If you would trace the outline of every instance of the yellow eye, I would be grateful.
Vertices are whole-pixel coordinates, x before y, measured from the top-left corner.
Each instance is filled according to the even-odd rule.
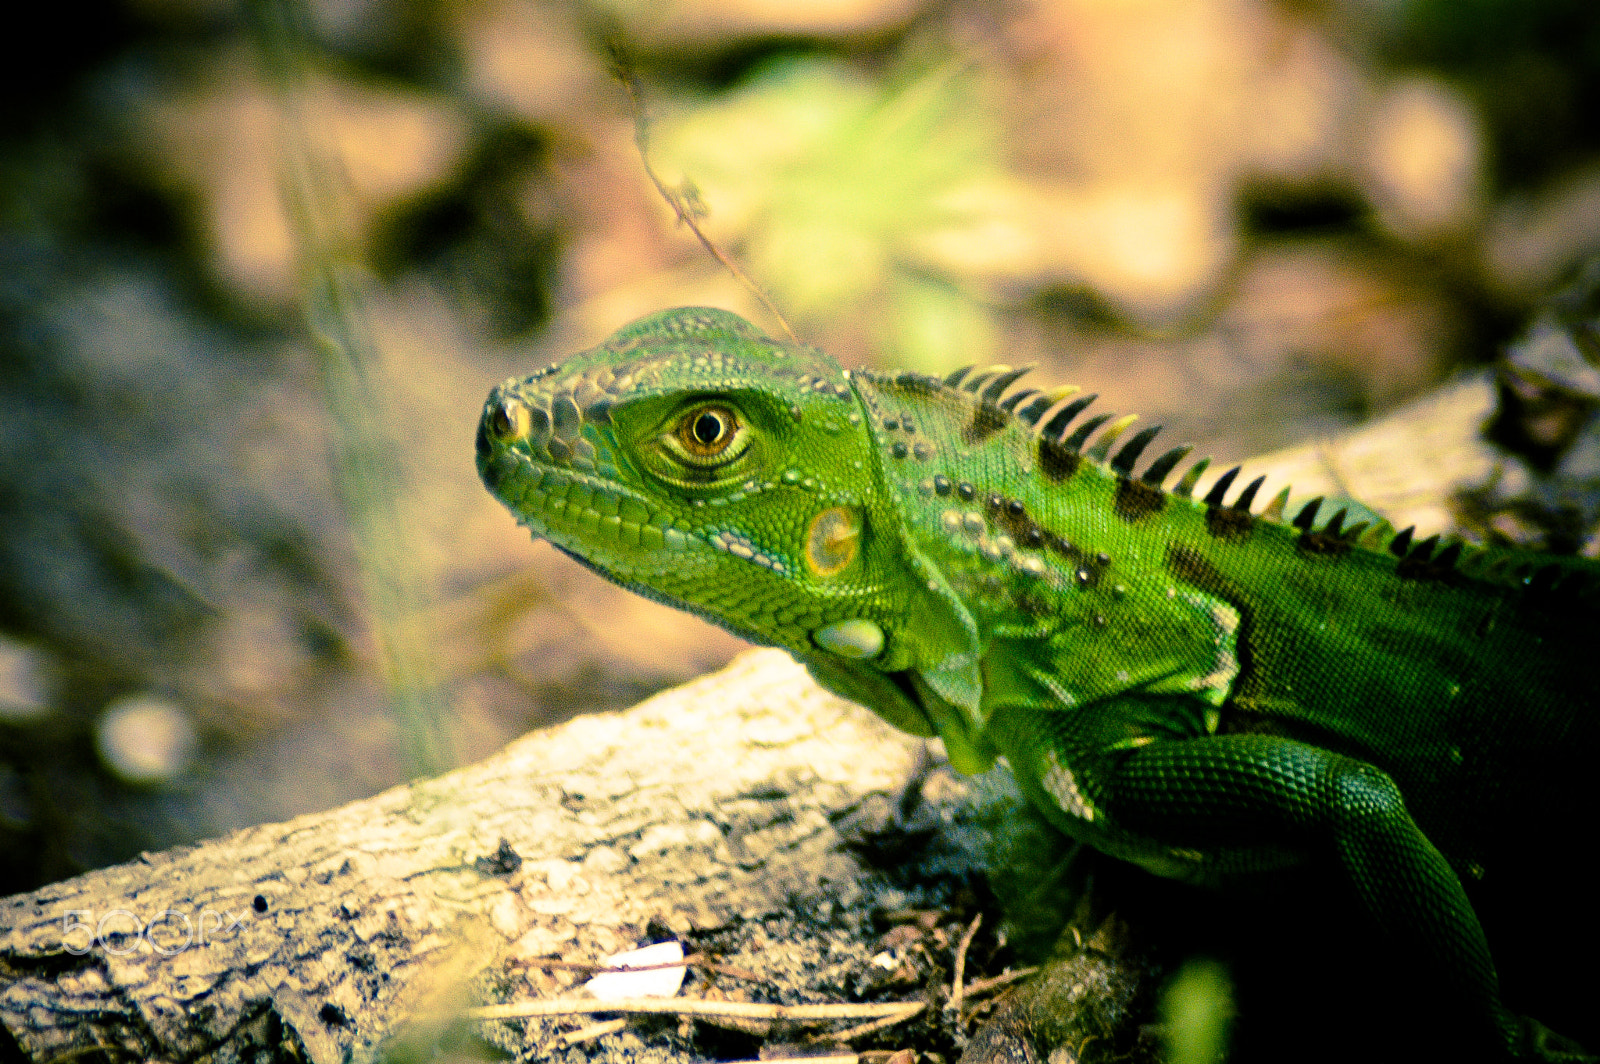
[[[676,431],[677,439],[691,456],[702,458],[714,458],[723,454],[736,438],[740,426],[737,416],[730,408],[719,405],[707,405],[692,409],[679,420]]]

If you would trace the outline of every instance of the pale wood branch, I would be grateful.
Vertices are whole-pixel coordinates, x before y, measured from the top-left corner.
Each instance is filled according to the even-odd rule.
[[[920,755],[920,744],[815,687],[785,654],[757,650],[720,673],[620,712],[586,717],[519,740],[483,763],[324,813],[141,859],[8,899],[0,906],[0,1024],[28,1057],[43,1062],[89,1045],[113,1046],[140,1057],[170,1060],[231,1059],[263,1040],[297,1040],[317,1064],[365,1056],[420,1010],[441,1008],[465,981],[506,953],[596,958],[627,944],[651,921],[682,929],[784,906],[822,884],[847,904],[861,870],[844,849],[833,823],[872,795],[902,788]]]

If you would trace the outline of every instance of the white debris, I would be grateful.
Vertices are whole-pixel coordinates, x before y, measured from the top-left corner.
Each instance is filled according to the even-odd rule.
[[[660,965],[670,965],[683,960],[682,945],[676,941],[667,941],[610,956],[605,961],[609,967],[623,969],[647,968],[649,970],[604,972],[591,978],[585,986],[591,995],[601,1000],[647,997],[672,997],[678,993],[686,974],[685,966],[653,967]]]

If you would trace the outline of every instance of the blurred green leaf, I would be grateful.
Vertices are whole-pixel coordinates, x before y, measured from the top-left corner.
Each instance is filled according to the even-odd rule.
[[[755,277],[770,290],[786,313],[811,322],[862,312],[899,362],[925,369],[984,356],[970,345],[989,343],[993,330],[984,309],[958,288],[919,276],[915,244],[921,233],[962,220],[951,194],[990,173],[1000,157],[1000,123],[975,70],[952,61],[877,80],[840,60],[796,56],[766,65],[733,92],[695,107],[659,127],[654,140],[664,172],[676,171],[696,187],[710,212],[709,229],[716,237],[736,243]]]
[[[1234,1010],[1232,981],[1224,965],[1212,959],[1194,958],[1183,964],[1161,995],[1160,1007],[1167,1033],[1168,1060],[1173,1064],[1214,1064],[1225,1059]]]

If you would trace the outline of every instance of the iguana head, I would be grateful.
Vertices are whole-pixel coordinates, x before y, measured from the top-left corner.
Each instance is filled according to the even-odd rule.
[[[736,315],[707,308],[658,313],[620,330],[603,344],[526,378],[508,380],[490,392],[477,433],[477,465],[484,482],[532,532],[621,585],[704,616],[754,641],[779,645],[830,670],[939,670],[970,648],[970,618],[944,616],[927,604],[931,577],[906,559],[907,543],[882,484],[877,449],[849,374],[827,356],[805,346],[774,341]],[[964,675],[976,675],[970,655],[959,662]]]

